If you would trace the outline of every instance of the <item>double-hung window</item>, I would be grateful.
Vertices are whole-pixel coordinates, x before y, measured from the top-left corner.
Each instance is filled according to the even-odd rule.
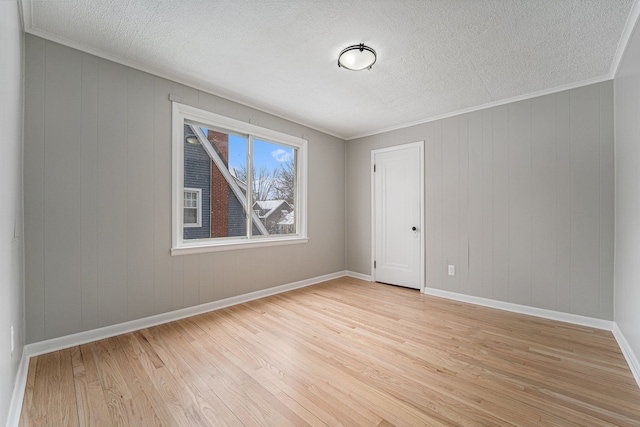
[[[184,228],[197,227],[201,227],[202,220],[201,201],[201,196],[202,190],[194,188],[184,188],[183,213]]]
[[[173,103],[173,207],[172,254],[184,254],[210,251],[306,242],[306,184],[307,140],[177,103]]]

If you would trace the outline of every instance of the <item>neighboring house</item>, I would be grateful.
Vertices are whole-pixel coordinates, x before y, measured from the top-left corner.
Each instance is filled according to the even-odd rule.
[[[198,239],[241,236],[246,236],[246,217],[241,199],[247,195],[247,183],[240,179],[236,170],[228,165],[228,157],[229,143],[227,134],[207,129],[206,137],[214,151],[210,155],[200,142],[192,143],[200,139],[191,125],[184,125],[185,140],[184,145],[184,239]],[[293,215],[287,220],[287,215],[293,212],[293,207],[284,200],[254,202],[253,208],[253,235],[294,233]],[[224,165],[229,173],[223,173],[218,165]]]
[[[198,239],[211,237],[210,229],[211,193],[211,170],[212,164],[211,160],[205,151],[201,144],[192,144],[187,142],[187,138],[196,137],[189,126],[185,124],[184,129],[185,136],[184,149],[184,172],[185,199],[192,195],[195,199],[191,205],[197,205],[187,207],[185,202],[185,218],[184,239]],[[194,210],[193,216],[188,214],[189,210]],[[196,220],[200,217],[200,221]]]
[[[284,230],[290,230],[294,227],[293,218],[293,206],[284,200],[268,200],[266,201],[256,201],[253,205],[253,209],[267,229],[270,234],[283,234]]]
[[[290,212],[285,215],[284,219],[278,222],[278,234],[291,234],[295,233],[295,217],[294,212]]]
[[[188,224],[187,213],[190,208],[185,203],[185,216],[184,239],[196,239],[218,237],[244,236],[246,232],[246,225],[244,209],[225,178],[201,144],[186,142],[191,137],[197,137],[190,125],[184,125],[185,138],[184,147],[184,183],[185,199],[190,192],[194,194],[199,192],[201,196],[196,204],[201,220],[194,223]],[[217,156],[227,165],[228,159],[228,134],[207,130],[207,138],[216,152]]]

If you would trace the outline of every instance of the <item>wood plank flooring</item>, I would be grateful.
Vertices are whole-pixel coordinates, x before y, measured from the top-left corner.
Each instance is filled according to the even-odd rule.
[[[427,296],[413,290],[344,278],[151,328],[31,358],[20,425],[85,426],[93,425],[224,426],[335,426],[509,426],[640,426],[640,391],[611,333]]]

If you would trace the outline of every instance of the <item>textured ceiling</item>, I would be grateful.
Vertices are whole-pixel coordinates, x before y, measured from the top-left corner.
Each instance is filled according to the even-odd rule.
[[[299,0],[23,0],[25,31],[164,76],[347,139],[423,121],[475,107],[591,81],[610,78],[633,22],[634,0]],[[371,70],[356,72],[336,67],[337,55],[345,46],[362,42],[376,49],[379,59]]]

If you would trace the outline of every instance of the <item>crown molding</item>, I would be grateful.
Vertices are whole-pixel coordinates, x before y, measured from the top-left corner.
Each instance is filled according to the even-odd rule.
[[[625,26],[613,61],[611,67],[609,75],[610,75],[612,79],[617,75],[620,65],[628,47],[630,40],[637,25],[640,14],[640,0],[635,0]]]
[[[313,126],[281,114],[274,113],[252,103],[229,94],[223,93],[217,88],[195,83],[187,78],[140,64],[136,61],[109,54],[88,46],[64,38],[37,28],[33,26],[32,0],[19,0],[24,32],[122,65],[185,85],[212,95],[217,96],[250,108],[343,140],[348,141],[402,129],[494,107],[573,89],[614,79],[640,16],[640,0],[635,0],[628,17],[617,49],[608,74],[599,77],[526,94],[483,104],[438,115],[419,120],[351,135],[344,135],[331,130]]]
[[[414,126],[478,111],[521,101],[561,92],[607,81],[612,80],[612,76],[606,75],[599,77],[564,85],[513,97],[495,101],[464,109],[454,111],[412,122],[380,129],[360,134],[349,136],[345,139],[348,141],[369,136],[378,135],[387,132],[408,128]]]

